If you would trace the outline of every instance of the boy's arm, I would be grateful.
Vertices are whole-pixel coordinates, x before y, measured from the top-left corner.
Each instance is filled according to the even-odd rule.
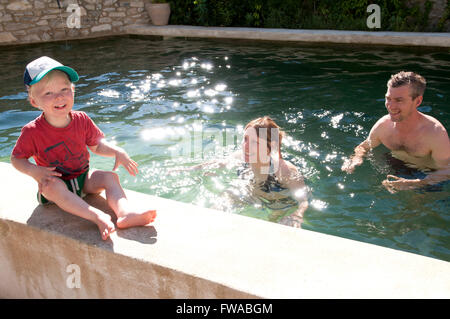
[[[354,150],[354,154],[348,159],[344,162],[341,168],[343,172],[344,171],[350,174],[354,171],[355,167],[361,165],[363,162],[364,158],[370,150],[382,144],[379,137],[382,130],[382,123],[384,118],[382,118],[373,126],[369,134],[368,138],[358,145]]]
[[[116,171],[120,164],[128,171],[130,175],[135,176],[138,172],[137,168],[138,164],[133,160],[129,157],[125,150],[113,144],[106,141],[106,139],[101,139],[97,145],[89,146],[89,149],[94,153],[101,156],[110,157],[115,157],[115,163],[112,171]]]
[[[10,158],[12,164],[14,168],[23,173],[30,176],[34,179],[41,185],[49,181],[54,177],[60,177],[62,174],[54,170],[57,167],[46,167],[38,166],[28,161],[28,159],[15,157],[13,154]]]

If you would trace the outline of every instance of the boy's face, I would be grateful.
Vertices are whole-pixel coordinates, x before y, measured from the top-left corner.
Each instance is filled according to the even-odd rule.
[[[42,80],[30,87],[29,94],[29,98],[31,105],[42,110],[45,116],[48,121],[67,119],[71,110],[72,110],[74,102],[74,87],[65,73],[61,71],[55,70],[45,76]]]

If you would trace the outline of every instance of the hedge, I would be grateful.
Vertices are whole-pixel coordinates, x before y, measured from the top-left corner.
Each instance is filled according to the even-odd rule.
[[[246,0],[170,0],[172,11],[169,24],[205,26],[245,27],[304,29],[365,30],[369,30],[366,23],[367,18],[371,13],[366,12],[368,5],[372,3],[378,4],[381,9],[381,28],[372,30],[389,31],[409,31],[413,32],[428,31],[442,31],[444,24],[449,17],[450,0],[447,1],[447,8],[445,14],[438,24],[430,29],[428,17],[433,5],[432,1],[390,0]]]

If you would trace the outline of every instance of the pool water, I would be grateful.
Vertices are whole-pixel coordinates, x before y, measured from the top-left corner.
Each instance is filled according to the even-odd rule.
[[[22,81],[24,66],[36,57],[48,55],[76,69],[81,77],[76,86],[76,109],[86,112],[106,134],[109,140],[124,148],[139,164],[140,174],[136,177],[129,176],[122,167],[119,174],[124,187],[141,192],[276,222],[280,216],[294,206],[290,200],[267,203],[249,196],[247,181],[239,177],[235,168],[186,171],[182,169],[213,159],[225,157],[240,148],[243,126],[253,118],[270,115],[288,135],[283,141],[282,154],[301,171],[310,190],[309,207],[305,214],[303,228],[450,261],[450,186],[448,182],[428,188],[391,194],[380,185],[388,173],[415,176],[401,164],[392,164],[388,150],[381,145],[351,176],[339,170],[344,160],[367,135],[375,121],[385,114],[384,97],[388,77],[401,70],[412,70],[423,75],[429,82],[420,111],[437,118],[448,130],[450,122],[450,51],[442,49],[338,46],[260,43],[236,41],[192,40],[168,39],[163,41],[146,38],[116,37],[93,40],[23,46],[0,47],[1,86],[0,91],[0,161],[9,162],[9,156],[22,127],[40,114],[29,105]],[[91,167],[112,169],[114,160],[93,155]]]

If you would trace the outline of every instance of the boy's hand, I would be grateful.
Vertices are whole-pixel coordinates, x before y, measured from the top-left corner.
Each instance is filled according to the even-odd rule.
[[[130,175],[134,176],[138,173],[138,169],[137,168],[138,164],[133,160],[130,158],[126,152],[122,150],[121,150],[116,151],[115,162],[113,170],[114,171],[118,169],[119,165],[122,165],[128,171]]]
[[[56,167],[47,167],[37,166],[33,169],[33,173],[32,176],[38,183],[39,188],[39,192],[41,192],[43,186],[51,182],[55,177],[59,177],[63,175],[62,174],[56,171],[55,172]]]

